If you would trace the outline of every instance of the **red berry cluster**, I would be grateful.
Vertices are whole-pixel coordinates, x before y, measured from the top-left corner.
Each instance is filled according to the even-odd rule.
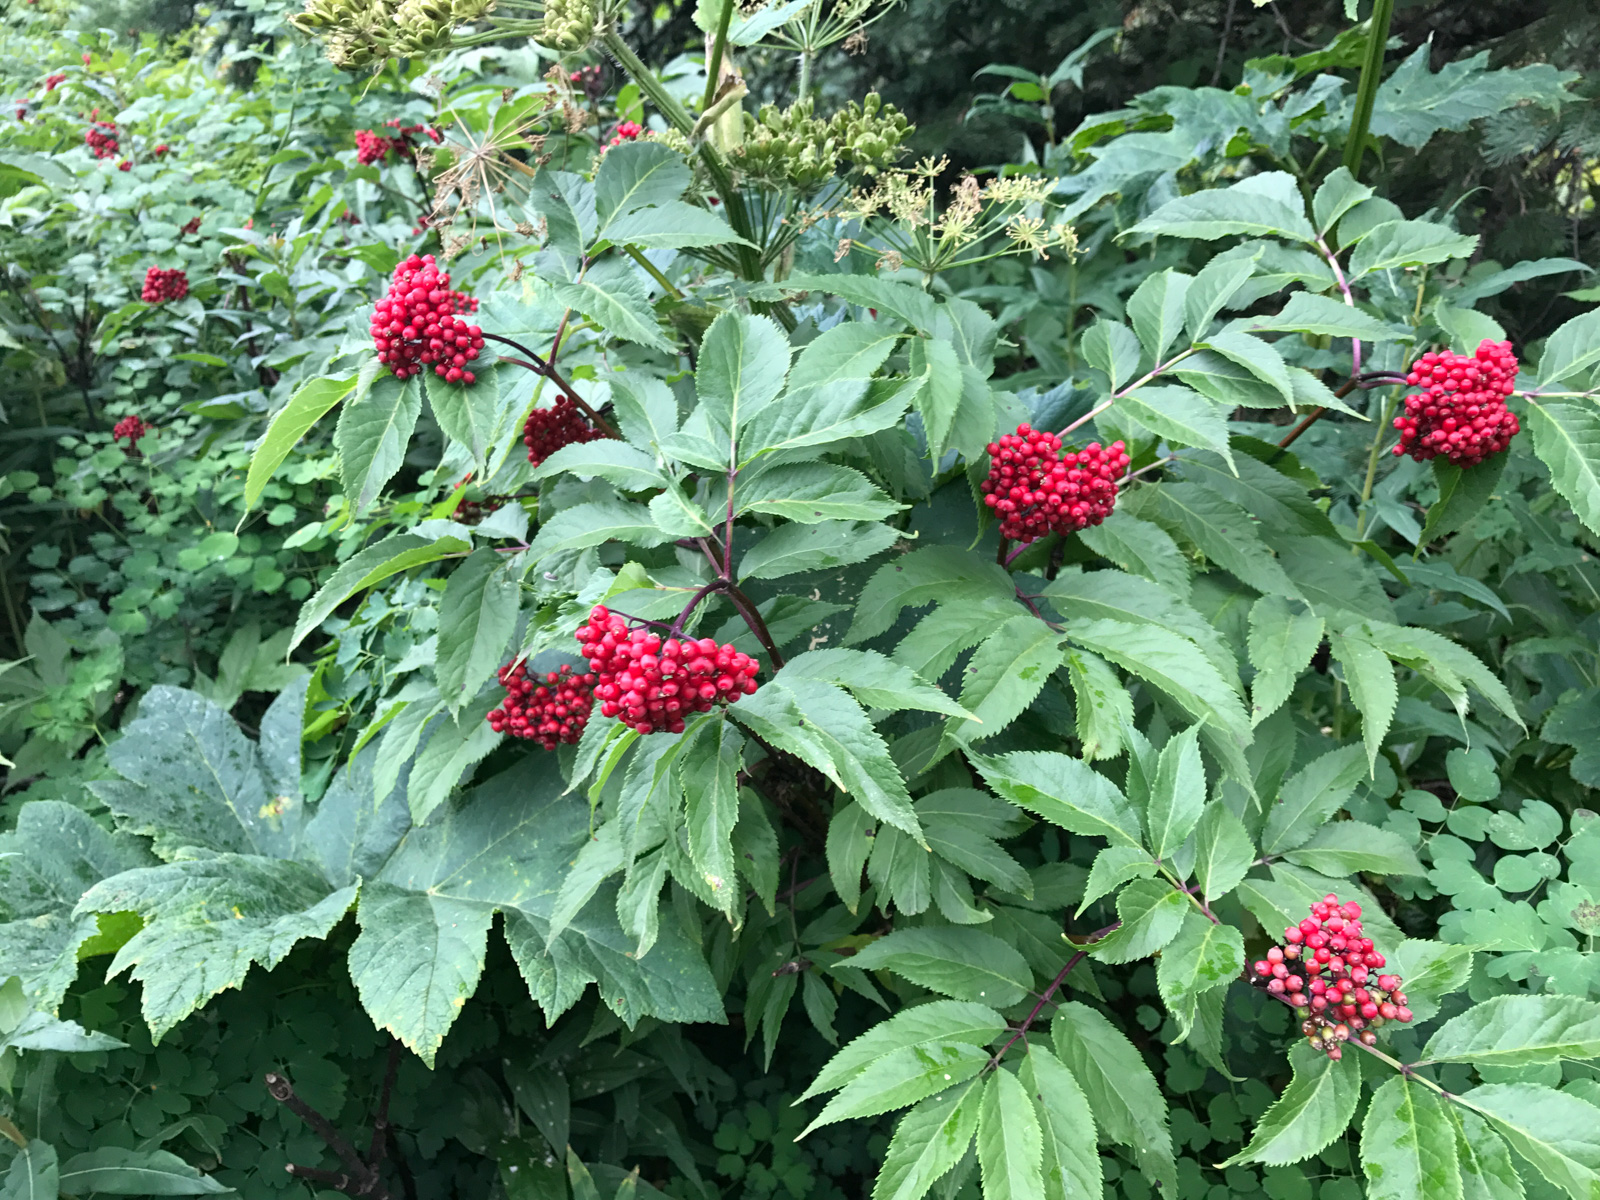
[[[504,496],[487,496],[479,500],[464,500],[459,503],[452,518],[459,523],[467,525],[476,525],[487,516],[503,507],[509,498]]]
[[[644,132],[643,126],[630,120],[624,120],[617,125],[612,137],[607,144],[607,148],[614,147],[626,141],[636,141]]]
[[[591,712],[596,678],[594,674],[575,675],[569,665],[547,674],[542,682],[527,675],[525,661],[518,661],[499,669],[498,678],[508,695],[500,707],[488,713],[487,721],[494,730],[518,738],[537,741],[547,750],[554,750],[558,743],[574,744],[578,742]]]
[[[438,269],[433,255],[411,255],[396,267],[388,294],[377,303],[370,327],[379,361],[387,364],[398,380],[420,373],[423,365],[433,365],[435,374],[449,382],[473,383],[477,377],[466,365],[477,358],[485,343],[479,326],[467,325],[456,313],[477,311],[478,300],[449,289],[450,275]]]
[[[85,132],[85,141],[94,156],[99,159],[108,159],[116,156],[119,149],[116,125],[112,122],[96,121]]]
[[[129,415],[118,420],[113,429],[113,442],[127,439],[128,445],[124,448],[129,455],[138,454],[137,444],[140,439],[151,431],[153,427],[147,424],[137,415]]]
[[[1407,377],[1409,383],[1426,391],[1405,398],[1405,414],[1393,421],[1402,438],[1392,453],[1422,461],[1442,455],[1461,467],[1472,466],[1507,448],[1512,437],[1519,432],[1518,418],[1506,407],[1506,399],[1513,391],[1519,364],[1509,342],[1483,341],[1472,358],[1448,351],[1423,354]]]
[[[199,216],[195,216],[180,229],[180,236],[188,236],[197,233],[200,228],[202,218]]]
[[[1052,531],[1067,534],[1102,522],[1115,506],[1118,479],[1130,461],[1121,440],[1106,448],[1095,442],[1081,451],[1060,455],[1062,443],[1058,436],[1023,425],[986,447],[991,457],[990,473],[981,486],[987,506],[999,516],[1001,536],[1012,540],[1030,541]]]
[[[406,159],[413,159],[415,152],[411,138],[418,133],[425,134],[435,145],[442,141],[442,132],[434,127],[422,124],[403,126],[399,119],[395,118],[385,122],[385,126],[395,131],[393,136],[383,135],[369,129],[355,132],[358,162],[367,165],[384,161],[391,151]]]
[[[602,70],[599,64],[574,69],[569,75],[569,81],[571,85],[584,91],[591,100],[599,97],[603,90],[602,79]]]
[[[141,300],[147,303],[159,303],[171,300],[181,300],[187,296],[189,288],[186,272],[181,269],[167,269],[151,266],[147,271],[141,294]]]
[[[123,172],[127,172],[131,170],[131,160],[123,159],[117,165],[117,169]]]
[[[1367,1046],[1377,1042],[1375,1030],[1391,1019],[1406,1023],[1412,1019],[1398,975],[1373,973],[1387,964],[1383,955],[1377,952],[1371,939],[1362,936],[1359,903],[1342,903],[1331,893],[1311,905],[1311,916],[1284,930],[1284,945],[1270,948],[1265,959],[1253,963],[1253,981],[1292,1005],[1311,1044],[1334,1060],[1342,1057],[1341,1045],[1354,1034]]]
[[[44,82],[44,86],[46,93],[51,92],[59,85],[66,80],[67,76],[63,73],[56,73],[47,76]]]
[[[605,436],[587,420],[570,397],[564,395],[551,408],[537,408],[531,411],[525,424],[523,441],[528,448],[529,461],[536,467],[558,450],[569,444],[584,443],[600,439]]]
[[[682,732],[687,714],[710,711],[718,701],[733,702],[757,690],[758,662],[728,644],[719,645],[711,638],[666,640],[644,628],[629,630],[626,617],[596,605],[587,623],[575,630],[580,647],[598,681],[594,689],[605,717],[617,717],[640,733]]]
[[[170,148],[168,144],[164,143],[160,143],[155,146],[153,152],[155,155],[160,156],[168,152]]]

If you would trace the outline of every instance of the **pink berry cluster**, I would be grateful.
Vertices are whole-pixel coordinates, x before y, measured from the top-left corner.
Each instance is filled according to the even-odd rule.
[[[47,93],[52,91],[63,82],[66,80],[67,76],[63,73],[54,73],[47,76],[44,82],[44,88]]]
[[[611,148],[626,142],[635,141],[645,133],[643,126],[630,120],[624,120],[617,125],[611,138],[607,144],[607,149]]]
[[[1067,534],[1101,522],[1114,508],[1118,490],[1117,481],[1130,461],[1121,440],[1104,447],[1094,442],[1081,451],[1061,455],[1062,441],[1057,435],[1023,424],[987,447],[992,462],[988,476],[981,485],[986,504],[1000,518],[1000,535],[1011,540],[1030,541],[1052,531]]]
[[[1476,465],[1492,455],[1505,450],[1520,428],[1517,416],[1506,407],[1506,398],[1513,393],[1519,363],[1509,343],[1484,340],[1471,358],[1448,351],[1424,353],[1406,378],[1411,385],[1426,389],[1405,399],[1405,413],[1393,422],[1402,437],[1393,454],[1409,454],[1419,462],[1441,456],[1462,467]]]
[[[466,365],[477,358],[485,343],[479,326],[467,325],[457,313],[477,311],[478,300],[449,289],[450,275],[438,268],[433,255],[411,255],[396,267],[388,294],[377,303],[370,327],[379,361],[388,365],[397,380],[419,374],[425,364],[433,366],[436,375],[452,383],[472,384],[477,377]]]
[[[604,435],[589,423],[570,396],[562,396],[552,407],[532,409],[525,423],[523,440],[528,449],[529,461],[536,467],[558,450],[569,444],[584,443],[601,439]]]
[[[687,714],[710,711],[718,701],[730,703],[757,690],[758,661],[727,644],[719,645],[712,639],[666,639],[645,628],[629,629],[626,617],[598,605],[590,612],[589,623],[579,626],[575,635],[597,681],[594,692],[600,700],[602,716],[619,718],[640,733],[682,732]]]
[[[596,678],[594,674],[574,674],[570,666],[562,666],[559,671],[547,673],[542,681],[527,674],[524,660],[500,668],[498,678],[507,693],[505,701],[486,716],[493,730],[518,738],[537,741],[548,751],[562,743],[574,744],[578,742],[591,712]]]
[[[99,159],[107,159],[115,157],[119,150],[116,123],[95,120],[86,131],[84,139],[92,154]]]
[[[1311,916],[1284,930],[1284,945],[1270,948],[1265,958],[1252,964],[1253,982],[1289,1002],[1302,1022],[1301,1029],[1312,1045],[1337,1061],[1342,1055],[1341,1047],[1353,1034],[1369,1047],[1377,1041],[1375,1030],[1391,1019],[1406,1023],[1413,1019],[1397,974],[1375,974],[1387,961],[1362,934],[1360,905],[1354,902],[1342,903],[1331,893],[1310,906]]]
[[[137,444],[139,440],[150,432],[153,427],[147,424],[137,415],[128,415],[118,420],[113,429],[113,442],[126,439],[128,443],[124,450],[130,455],[138,454]]]
[[[395,132],[391,135],[385,135],[369,130],[356,131],[355,136],[358,162],[367,165],[384,161],[392,151],[405,159],[413,159],[415,152],[412,142],[412,136],[420,133],[426,135],[435,145],[442,141],[442,131],[432,126],[423,124],[403,125],[397,117],[384,123]]]
[[[141,294],[141,300],[147,303],[158,303],[186,298],[190,286],[185,271],[177,268],[168,269],[152,266],[147,271]]]

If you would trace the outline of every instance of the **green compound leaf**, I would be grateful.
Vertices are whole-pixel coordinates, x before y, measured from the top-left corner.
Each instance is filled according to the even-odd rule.
[[[1575,1200],[1591,1200],[1600,1194],[1600,1108],[1573,1094],[1534,1084],[1487,1084],[1462,1094],[1459,1101],[1482,1116],[1522,1159],[1533,1165],[1546,1180],[1567,1192]]]
[[[1498,996],[1482,1002],[1446,1022],[1432,1037],[1423,1052],[1425,1060],[1468,1062],[1482,1065],[1515,1067],[1542,1063],[1600,1058],[1600,1004],[1571,996],[1546,994]]]
[[[1046,1200],[1087,1200],[1102,1194],[1103,1174],[1096,1141],[1096,1125],[1090,1104],[1076,1078],[1055,1055],[1041,1045],[1032,1045],[1017,1077],[1034,1101],[1043,1140],[1043,1195]]]
[[[1338,1062],[1300,1041],[1288,1053],[1294,1077],[1279,1099],[1260,1117],[1246,1147],[1222,1165],[1228,1166],[1250,1162],[1282,1166],[1302,1161],[1321,1151],[1344,1133],[1354,1115],[1361,1093],[1360,1069],[1355,1054],[1345,1054]]]
[[[1032,971],[1019,951],[995,936],[970,927],[924,928],[898,929],[872,942],[840,965],[863,970],[889,969],[922,986],[953,998],[1002,1007],[1019,1002],[1033,985]]]
[[[1071,1000],[1058,1009],[1050,1022],[1056,1054],[1082,1087],[1103,1137],[1132,1150],[1144,1174],[1172,1194],[1177,1194],[1177,1177],[1165,1100],[1151,1071],[1129,1039],[1099,1011]]]
[[[1369,1200],[1462,1200],[1463,1187],[1455,1145],[1455,1127],[1436,1093],[1401,1075],[1383,1083],[1374,1094],[1361,1129],[1361,1161]]]
[[[1013,1073],[1001,1067],[989,1076],[981,1103],[977,1142],[984,1194],[990,1200],[1030,1200],[1043,1194],[1043,1146],[1039,1119],[1027,1090]]]
[[[983,1081],[975,1079],[966,1084],[920,1102],[901,1119],[890,1142],[874,1184],[872,1200],[921,1200],[936,1182],[948,1174],[968,1151],[976,1132],[984,1089]]]

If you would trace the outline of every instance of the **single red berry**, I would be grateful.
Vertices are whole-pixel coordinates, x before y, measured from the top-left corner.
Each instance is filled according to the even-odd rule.
[[[167,269],[151,266],[147,271],[140,298],[147,303],[159,303],[186,298],[189,286],[185,271],[181,269]]]

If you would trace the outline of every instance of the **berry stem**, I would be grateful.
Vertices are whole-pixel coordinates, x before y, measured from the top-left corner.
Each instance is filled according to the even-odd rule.
[[[717,591],[725,590],[730,586],[728,580],[722,577],[718,577],[700,588],[691,598],[673,623],[667,635],[668,640],[678,638],[688,618],[706,597]]]
[[[1065,440],[1066,435],[1093,420],[1111,407],[1118,397],[1114,395],[1092,409],[1083,416],[1072,422],[1059,432],[1057,436]]]
[[[781,654],[756,606],[745,593],[727,579],[720,580],[728,597],[767,652],[775,672],[782,669],[785,660]]]
[[[481,336],[486,339],[510,346],[525,355],[530,361],[514,359],[507,356],[501,356],[502,360],[527,368],[549,380],[585,414],[607,437],[621,440],[617,431],[573,389],[549,361],[516,341],[484,331]]]

